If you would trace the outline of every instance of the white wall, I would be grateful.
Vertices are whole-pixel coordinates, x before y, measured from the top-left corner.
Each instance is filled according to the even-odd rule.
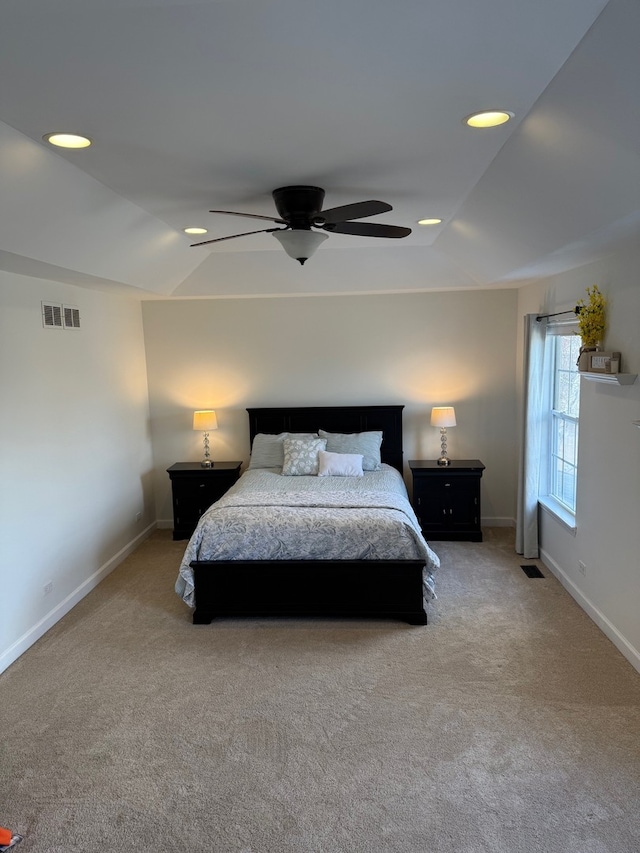
[[[191,430],[192,411],[199,408],[216,408],[220,428],[210,435],[212,458],[248,461],[249,446],[247,406],[404,403],[404,458],[436,458],[440,450],[439,431],[428,424],[431,405],[454,404],[459,425],[449,430],[449,454],[456,458],[480,458],[487,467],[483,480],[483,517],[485,524],[512,524],[515,512],[516,466],[516,419],[514,357],[516,337],[516,290],[474,292],[201,300],[155,300],[143,306],[156,479],[157,512],[160,525],[171,526],[170,482],[165,469],[174,462],[201,459],[203,437]]]
[[[631,423],[640,418],[640,378],[631,386],[614,387],[582,379],[581,383],[580,434],[577,492],[577,529],[574,535],[544,510],[540,514],[541,556],[571,593],[634,665],[640,670],[640,431]],[[640,373],[640,337],[637,330],[640,317],[640,285],[638,281],[640,249],[628,248],[616,255],[524,288],[519,294],[518,323],[522,329],[524,314],[535,312],[551,313],[573,307],[579,299],[586,298],[586,288],[596,283],[609,300],[608,327],[604,342],[606,349],[622,352],[623,372]],[[586,564],[585,576],[578,571],[578,560]],[[520,333],[517,348],[521,353],[522,337]]]
[[[76,287],[0,272],[0,467],[2,536],[0,540],[0,672],[50,627],[127,554],[155,523],[146,369],[140,303]],[[41,300],[77,305],[81,310],[81,330],[44,329],[41,316]],[[54,588],[45,596],[44,587],[51,582]]]

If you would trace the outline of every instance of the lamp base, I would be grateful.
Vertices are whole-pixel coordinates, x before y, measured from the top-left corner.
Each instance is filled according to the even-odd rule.
[[[201,463],[201,467],[205,468],[209,468],[213,467],[213,461],[210,459],[203,459]]]
[[[449,466],[450,464],[450,460],[447,456],[442,456],[437,460],[437,464],[440,466]]]

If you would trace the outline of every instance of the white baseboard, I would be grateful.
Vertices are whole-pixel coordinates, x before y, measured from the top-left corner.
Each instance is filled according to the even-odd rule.
[[[22,654],[38,640],[121,563],[150,535],[156,527],[155,521],[110,559],[56,606],[6,650],[0,654],[0,674],[19,658]]]
[[[554,560],[545,551],[541,550],[540,558],[580,606],[599,627],[637,671],[640,672],[640,652],[629,642],[592,602],[588,599]]]
[[[173,518],[168,520],[158,520],[156,523],[157,529],[173,529],[174,524],[173,523]]]
[[[516,527],[516,522],[514,518],[506,517],[481,517],[481,527]]]

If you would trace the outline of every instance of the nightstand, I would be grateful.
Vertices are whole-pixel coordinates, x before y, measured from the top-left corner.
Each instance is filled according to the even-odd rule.
[[[448,466],[439,466],[436,460],[415,460],[409,462],[413,480],[413,505],[425,537],[430,540],[473,541],[482,542],[480,481],[485,467],[479,460],[452,460]]]
[[[166,470],[171,478],[174,524],[173,539],[177,540],[190,538],[203,512],[216,501],[238,480],[242,463],[237,461],[217,462],[210,468],[203,468],[198,462],[184,462],[176,463]]]

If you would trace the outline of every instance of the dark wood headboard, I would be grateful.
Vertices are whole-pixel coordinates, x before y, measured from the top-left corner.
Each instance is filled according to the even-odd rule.
[[[320,429],[330,432],[341,433],[354,433],[381,429],[383,433],[381,452],[382,461],[396,468],[402,473],[403,469],[402,405],[384,406],[285,407],[271,408],[248,408],[251,443],[256,433],[276,434],[283,432],[316,432]]]

